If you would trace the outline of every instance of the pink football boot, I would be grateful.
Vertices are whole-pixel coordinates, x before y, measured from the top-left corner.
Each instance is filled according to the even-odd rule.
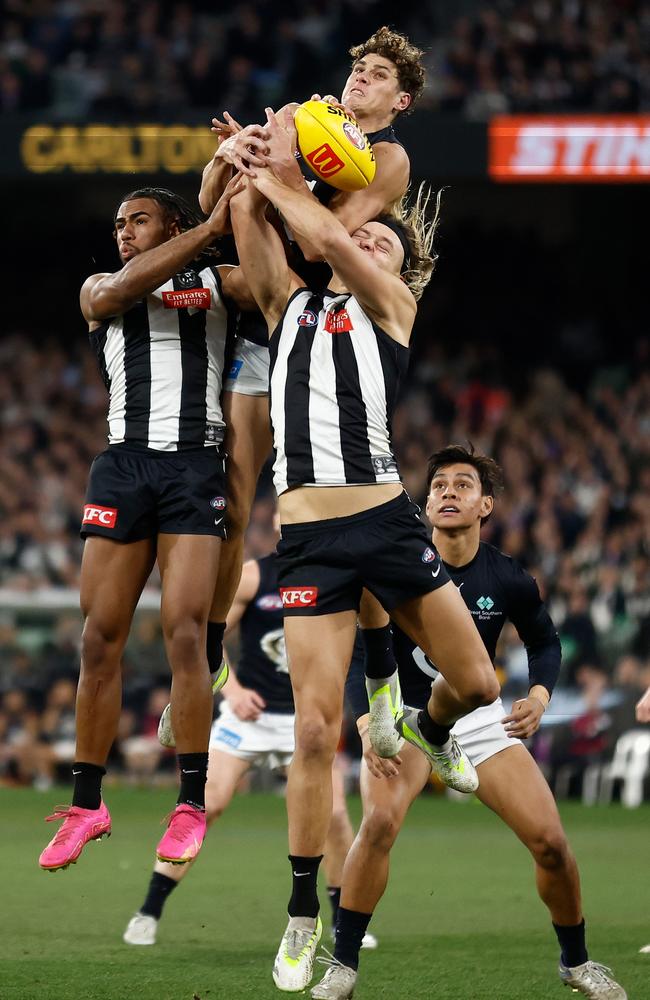
[[[44,870],[53,871],[64,869],[77,862],[83,848],[91,840],[99,840],[104,836],[111,836],[111,818],[103,801],[98,809],[88,809],[72,806],[57,806],[54,813],[46,818],[47,822],[63,819],[63,823],[54,837],[40,855],[39,864]]]
[[[187,804],[178,804],[171,815],[167,829],[157,848],[157,859],[162,862],[168,862],[174,864],[183,864],[191,861],[199,854],[206,832],[206,819],[205,812]]]

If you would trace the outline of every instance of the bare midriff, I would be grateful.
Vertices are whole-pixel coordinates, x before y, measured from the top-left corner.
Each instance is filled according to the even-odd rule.
[[[296,487],[282,494],[278,501],[281,524],[291,524],[325,520],[333,518],[352,516],[387,502],[399,496],[403,491],[403,485],[399,482],[371,485],[320,487]]]

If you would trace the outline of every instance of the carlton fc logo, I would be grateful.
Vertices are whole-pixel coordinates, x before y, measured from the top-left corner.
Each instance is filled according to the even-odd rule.
[[[307,309],[299,315],[297,322],[300,327],[309,327],[316,326],[318,321],[318,316],[311,310]]]

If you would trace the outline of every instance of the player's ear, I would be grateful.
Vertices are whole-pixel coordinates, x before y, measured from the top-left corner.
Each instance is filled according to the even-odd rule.
[[[487,495],[482,496],[480,514],[481,512],[481,518],[485,518],[489,516],[493,510],[494,504],[494,497]]]
[[[396,113],[405,111],[411,103],[412,98],[410,94],[406,92],[400,92],[397,97],[392,110]]]

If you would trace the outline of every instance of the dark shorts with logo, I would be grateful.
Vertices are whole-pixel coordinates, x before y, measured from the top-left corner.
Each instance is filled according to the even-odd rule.
[[[91,467],[80,534],[83,539],[92,534],[123,542],[134,542],[163,533],[226,537],[226,480],[223,453],[215,447],[176,452],[156,452],[132,449],[114,444],[95,458]]]
[[[418,507],[404,493],[395,499],[354,516],[283,526],[278,548],[278,578],[285,616],[316,616],[348,610],[358,610],[363,588],[369,589],[388,612],[410,600],[435,590],[451,580],[420,520]]]

